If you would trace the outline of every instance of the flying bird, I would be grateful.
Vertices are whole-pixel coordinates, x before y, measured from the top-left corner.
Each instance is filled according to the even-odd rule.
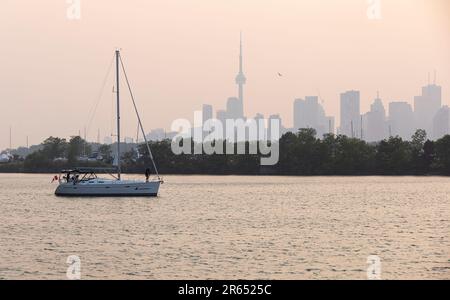
[[[278,72],[278,76],[280,77],[284,76],[282,74]]]

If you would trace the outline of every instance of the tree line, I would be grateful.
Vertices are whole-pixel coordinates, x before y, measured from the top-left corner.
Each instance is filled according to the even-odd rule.
[[[408,142],[397,136],[375,143],[368,143],[362,140],[341,135],[327,134],[318,139],[314,129],[300,129],[297,133],[285,133],[279,141],[279,162],[273,166],[260,166],[260,154],[225,155],[187,154],[176,155],[171,151],[171,140],[149,142],[160,174],[175,174],[256,175],[262,174],[285,175],[450,175],[450,134],[435,141],[428,140],[425,131],[419,129]],[[112,145],[89,144],[80,137],[74,137],[69,140],[54,137],[50,137],[43,142],[40,150],[32,153],[23,160],[0,165],[0,172],[57,172],[61,169],[79,166],[107,167],[112,165],[113,157]],[[121,157],[123,173],[143,173],[148,167],[154,172],[145,144],[141,144],[128,147]],[[90,155],[95,152],[97,159],[80,161],[80,156]],[[220,140],[215,143],[226,143]],[[249,147],[248,141],[245,146]]]

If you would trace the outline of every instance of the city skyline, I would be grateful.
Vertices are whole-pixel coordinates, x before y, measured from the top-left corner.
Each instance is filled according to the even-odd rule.
[[[433,84],[430,80],[430,74],[428,74],[428,84],[422,87],[422,94],[414,97],[413,106],[407,101],[400,101],[394,100],[387,103],[387,111],[378,90],[369,111],[364,113],[361,109],[361,103],[360,90],[351,90],[340,93],[340,125],[336,127],[336,116],[327,116],[323,106],[323,101],[319,101],[320,96],[307,96],[295,99],[293,103],[293,127],[285,127],[279,113],[273,112],[268,116],[268,120],[275,119],[280,120],[280,133],[296,132],[300,129],[307,128],[314,128],[318,138],[322,138],[324,134],[330,133],[340,135],[345,135],[352,138],[358,138],[370,142],[378,142],[390,137],[398,136],[405,140],[410,140],[413,134],[420,129],[425,131],[429,139],[434,140],[450,133],[450,110],[448,106],[442,104],[442,87],[438,85],[435,71]],[[243,72],[243,61],[242,34],[241,32],[239,54],[239,72],[235,81],[238,86],[238,97],[229,97],[226,103],[226,109],[220,109],[216,111],[215,118],[219,120],[224,124],[226,119],[234,120],[252,118],[243,114],[244,100],[244,93],[243,86],[246,82],[246,78]],[[214,110],[211,104],[202,104],[202,125],[208,120],[214,118]],[[265,137],[271,137],[271,128],[267,125]],[[253,119],[257,120],[264,118],[263,114],[258,112]]]
[[[450,133],[450,110],[448,106],[442,103],[442,87],[436,84],[436,71],[433,83],[430,82],[430,74],[428,74],[428,84],[422,87],[422,94],[414,97],[414,106],[407,101],[389,101],[386,109],[378,90],[369,111],[362,113],[360,106],[361,99],[359,90],[351,90],[340,93],[340,125],[336,126],[336,116],[326,115],[320,95],[293,99],[293,127],[286,127],[279,113],[273,112],[265,119],[278,119],[280,123],[280,135],[289,132],[295,132],[303,128],[314,128],[319,139],[325,134],[329,133],[362,139],[369,142],[377,142],[392,136],[398,136],[405,140],[410,140],[415,131],[419,129],[425,130],[429,139],[437,139]],[[212,105],[206,103],[202,105],[202,125],[210,119],[219,119],[224,125],[227,119],[234,120],[252,118],[256,120],[265,118],[264,114],[257,112],[254,117],[246,116],[244,110],[244,86],[247,80],[244,73],[243,60],[243,42],[241,31],[239,42],[239,56],[238,73],[234,80],[237,87],[237,96],[229,96],[223,109],[219,109],[215,111]],[[162,128],[151,128],[146,135],[149,140],[160,140],[173,137],[175,133]],[[96,143],[112,144],[113,140],[110,134],[101,138],[99,128]],[[129,136],[124,136],[122,140],[126,143],[140,142],[138,132],[135,139]],[[12,127],[9,127],[9,149],[13,149],[12,145]],[[264,137],[271,138],[271,128],[267,125]],[[90,142],[94,142],[86,137],[86,128],[82,135],[80,129],[77,135],[84,138]],[[29,148],[27,135],[26,148]]]
[[[433,83],[430,82],[430,74],[428,74],[428,84],[422,87],[422,94],[414,97],[413,106],[407,101],[391,101],[387,103],[388,108],[387,112],[379,91],[378,91],[368,111],[364,113],[361,109],[361,98],[359,90],[350,90],[340,93],[340,125],[336,126],[336,116],[327,115],[323,106],[323,100],[319,95],[293,99],[293,122],[292,127],[286,127],[279,113],[273,111],[266,119],[270,125],[270,120],[275,119],[279,120],[280,130],[277,136],[290,132],[296,132],[301,129],[310,128],[315,129],[318,139],[328,133],[356,138],[371,142],[377,142],[392,136],[398,136],[405,140],[410,140],[415,131],[419,129],[425,130],[429,139],[437,139],[450,133],[450,110],[448,106],[442,103],[442,87],[436,84],[436,72],[435,70]],[[244,73],[243,39],[241,31],[239,41],[238,72],[234,80],[237,87],[237,96],[229,96],[223,109],[214,110],[213,105],[206,103],[202,105],[202,128],[204,123],[211,119],[216,119],[222,122],[225,130],[226,119],[235,120],[252,118],[256,120],[265,118],[264,114],[257,112],[254,117],[245,116],[244,107],[244,89],[247,79]],[[175,136],[177,132],[171,132],[163,128],[151,128],[146,135],[148,140],[161,140]],[[99,128],[96,143],[113,144],[112,134],[101,138]],[[127,144],[140,142],[138,131],[136,137],[124,136],[121,141]],[[267,124],[264,130],[264,138],[272,139],[271,127]],[[13,149],[12,144],[12,127],[9,127],[9,150]],[[86,141],[93,142],[86,137],[86,126],[82,133],[78,130],[78,136],[83,137]],[[192,128],[192,137],[195,130],[205,130]],[[201,136],[205,136],[209,133],[203,132]],[[27,137],[26,149],[29,142]],[[26,148],[20,146],[16,148]]]
[[[4,71],[0,76],[2,87],[2,109],[0,119],[0,149],[9,148],[9,131],[12,127],[12,148],[26,145],[28,139],[30,145],[38,143],[50,135],[68,137],[83,132],[89,110],[94,104],[112,51],[119,45],[123,48],[138,103],[143,112],[144,126],[148,132],[152,128],[170,128],[170,123],[177,118],[188,117],[205,102],[224,110],[228,96],[239,97],[230,81],[236,76],[236,55],[239,50],[236,42],[240,31],[244,33],[246,81],[244,111],[246,116],[279,114],[287,128],[293,127],[292,107],[294,99],[303,98],[307,95],[317,96],[327,116],[335,116],[335,128],[340,124],[340,93],[353,89],[360,91],[360,108],[362,113],[368,111],[378,90],[386,111],[391,101],[407,102],[414,108],[414,96],[420,96],[420,89],[437,70],[437,81],[442,88],[442,105],[449,105],[450,79],[450,22],[445,13],[450,8],[447,0],[383,2],[381,20],[368,20],[366,1],[350,0],[337,4],[330,1],[282,1],[274,5],[265,2],[245,1],[237,3],[232,1],[213,3],[202,2],[197,11],[191,8],[201,1],[160,1],[135,7],[101,1],[94,3],[83,2],[81,20],[66,20],[66,3],[47,5],[20,1],[7,2],[3,7],[4,54],[0,59]],[[88,140],[96,141],[99,128],[102,135],[110,134],[110,95],[104,93],[96,118],[87,134]],[[136,129],[131,108],[124,106],[123,136],[134,137]],[[115,23],[117,15],[124,16],[126,22]],[[177,25],[165,17],[169,15],[178,20]],[[177,2],[179,10],[173,10],[170,2]],[[101,47],[96,41],[102,37]]]
[[[340,93],[340,125],[336,127],[336,116],[326,115],[320,96],[307,96],[295,99],[293,103],[293,127],[285,127],[279,113],[273,112],[268,116],[268,120],[275,119],[279,120],[280,130],[278,137],[287,132],[296,132],[301,129],[310,128],[315,130],[318,138],[322,138],[327,133],[347,136],[353,138],[357,138],[370,142],[378,142],[390,137],[398,136],[405,140],[410,140],[415,132],[420,129],[425,131],[428,139],[436,140],[450,133],[450,111],[448,106],[442,104],[442,87],[437,84],[436,72],[434,72],[434,79],[432,84],[428,73],[428,84],[422,87],[422,94],[414,97],[413,106],[407,101],[389,101],[387,113],[378,90],[369,111],[364,113],[361,109],[361,98],[359,90],[351,90]],[[239,51],[239,71],[235,81],[238,86],[238,97],[229,97],[226,103],[226,108],[217,110],[214,117],[214,107],[209,104],[202,104],[202,127],[210,118],[220,120],[225,128],[225,119],[233,120],[253,118],[255,120],[264,119],[264,114],[257,112],[254,117],[246,116],[244,112],[244,90],[243,85],[247,82],[243,70],[243,53],[242,34],[241,32]],[[270,121],[265,127],[264,137],[259,137],[259,139],[267,138],[272,139]],[[192,135],[194,135],[195,128],[193,128]]]

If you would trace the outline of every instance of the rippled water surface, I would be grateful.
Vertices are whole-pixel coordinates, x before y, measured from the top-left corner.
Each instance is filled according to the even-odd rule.
[[[56,184],[50,184],[52,175],[0,174],[0,279],[65,279],[68,255],[78,255],[81,260],[81,273],[83,279],[294,279],[366,279],[367,259],[368,255],[378,255],[381,259],[381,275],[383,279],[450,279],[450,178],[429,177],[295,177],[181,176],[166,176],[158,198],[60,198],[53,195]]]

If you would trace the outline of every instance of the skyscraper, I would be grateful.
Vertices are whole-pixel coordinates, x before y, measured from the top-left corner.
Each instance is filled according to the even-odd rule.
[[[414,98],[415,127],[415,129],[422,129],[426,130],[427,134],[430,135],[432,134],[433,124],[433,119],[438,111],[441,107],[442,103],[441,98],[441,87],[435,84],[430,84],[422,88],[422,95]]]
[[[372,104],[370,110],[367,114],[366,121],[366,133],[364,139],[370,142],[377,142],[382,140],[386,138],[387,134],[386,112],[383,104],[378,95]]]
[[[325,112],[317,96],[306,96],[305,100],[301,99],[296,99],[294,102],[294,132],[296,132],[300,129],[307,128],[311,128],[315,129],[318,137],[322,137],[324,133],[325,134],[334,131],[334,119],[330,119],[329,117],[326,117]],[[330,125],[330,121],[332,122],[331,127]]]
[[[244,116],[243,110],[244,96],[244,90],[243,88],[246,83],[246,78],[243,72],[243,50],[242,39],[242,35],[241,33],[240,39],[240,43],[239,64],[239,72],[235,79],[236,83],[238,86],[238,97],[237,99],[239,100],[238,113],[239,117],[237,118],[243,118]]]
[[[318,97],[306,96],[305,100],[301,99],[296,99],[294,102],[294,125],[296,132],[300,129],[309,128],[316,128],[318,121]]]
[[[204,138],[209,135],[210,132],[211,131],[203,129],[205,128],[205,123],[209,120],[213,119],[213,110],[212,106],[207,104],[203,104],[202,109],[202,137]]]
[[[213,107],[211,105],[205,104],[202,107],[202,125],[206,123],[205,122],[211,119],[213,119]]]
[[[389,121],[390,131],[392,136],[399,136],[405,140],[410,140],[414,132],[414,114],[412,108],[410,104],[406,102],[391,102],[389,105]]]
[[[241,110],[241,103],[242,103],[238,98],[234,97],[229,97],[231,98],[228,98],[226,106],[227,118],[235,120],[238,119],[242,119],[243,117]]]
[[[225,124],[227,117],[227,112],[224,110],[218,110],[216,113],[216,119],[220,121],[220,123],[221,121],[224,127],[226,123]]]
[[[360,121],[361,117],[360,112],[360,91],[349,91],[340,94],[340,129],[339,133],[346,136],[351,137],[360,137]]]
[[[446,135],[450,134],[450,110],[448,106],[443,106],[436,114],[433,120],[433,134],[432,138],[435,139],[439,139]]]
[[[304,128],[305,128],[306,121],[306,107],[305,102],[304,100],[299,98],[294,100],[293,109],[293,120],[294,126],[293,130],[295,134],[299,129]]]
[[[228,118],[227,113],[225,110],[218,110],[216,113],[216,119],[220,121],[223,127],[222,130],[223,130],[221,134],[222,134],[223,138],[225,136],[226,128],[226,119]]]

